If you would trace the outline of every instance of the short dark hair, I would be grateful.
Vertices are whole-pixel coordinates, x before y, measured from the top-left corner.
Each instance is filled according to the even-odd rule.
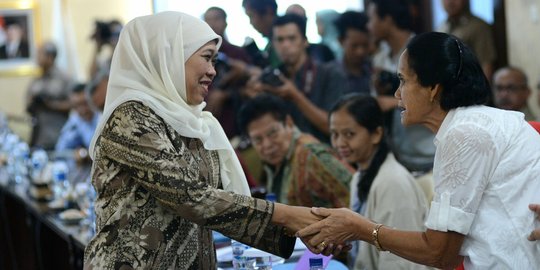
[[[285,14],[287,15],[280,16],[275,19],[272,25],[272,29],[278,26],[282,26],[291,23],[296,24],[300,32],[304,38],[307,38],[306,33],[306,21],[303,17],[296,14]]]
[[[54,59],[56,58],[57,54],[57,49],[56,45],[52,42],[50,41],[46,41],[48,42],[43,43],[42,47],[45,54],[52,57]]]
[[[490,101],[491,93],[489,83],[477,59],[471,49],[456,37],[445,33],[429,32],[415,36],[407,45],[408,63],[409,67],[416,73],[419,84],[425,87],[441,84],[442,88],[442,94],[440,104],[442,109],[446,111],[459,107],[485,104]]]
[[[248,8],[253,10],[256,12],[260,15],[265,15],[268,9],[274,13],[272,14],[277,14],[277,4],[275,0],[243,0],[241,5],[245,8]]]
[[[246,101],[240,109],[238,113],[238,125],[242,133],[246,135],[248,134],[247,126],[254,121],[259,119],[265,115],[268,114],[272,115],[273,118],[280,122],[285,123],[286,118],[289,114],[289,109],[281,98],[274,96],[270,94],[261,94],[251,99]]]
[[[222,8],[214,6],[213,6],[209,8],[208,8],[205,13],[207,13],[211,11],[215,11],[218,12],[222,19],[226,21],[227,17],[226,11],[222,9]]]
[[[384,123],[384,116],[381,108],[376,99],[370,96],[365,94],[352,93],[343,96],[333,105],[329,112],[329,115],[343,108],[345,108],[349,114],[353,117],[358,124],[366,128],[370,133],[375,132],[378,127],[383,127]]]
[[[372,2],[376,7],[376,11],[379,18],[383,18],[386,16],[390,16],[393,20],[396,26],[401,29],[408,30],[412,30],[412,17],[410,11],[410,5],[409,0],[372,0]]]
[[[346,11],[339,16],[334,23],[338,31],[340,40],[343,40],[345,37],[348,29],[352,29],[360,31],[368,34],[367,24],[368,18],[364,12],[350,11]]]
[[[341,97],[335,105],[330,109],[329,116],[341,109],[345,109],[355,121],[359,125],[367,129],[369,133],[375,132],[379,127],[384,129],[384,116],[381,108],[375,98],[364,94],[353,93]],[[357,195],[361,203],[366,201],[372,184],[387,156],[390,151],[384,135],[384,130],[383,131],[383,135],[377,149],[369,166],[362,175],[360,180],[357,185],[358,195]]]

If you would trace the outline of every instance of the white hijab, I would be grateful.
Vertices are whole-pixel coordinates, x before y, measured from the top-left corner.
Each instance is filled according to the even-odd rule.
[[[218,40],[217,47],[221,46],[221,38],[204,22],[199,19],[184,13],[171,11],[135,18],[126,25],[121,33],[112,61],[110,76],[103,115],[98,125],[90,146],[90,156],[94,158],[95,144],[105,124],[115,109],[121,104],[131,100],[139,101],[152,109],[181,135],[186,137],[200,139],[203,143],[205,149],[218,151],[220,162],[221,180],[224,189],[249,196],[250,192],[245,176],[238,159],[220,124],[212,114],[203,110],[207,103],[203,103],[195,106],[188,105],[186,99],[185,64],[188,58],[209,41]]]

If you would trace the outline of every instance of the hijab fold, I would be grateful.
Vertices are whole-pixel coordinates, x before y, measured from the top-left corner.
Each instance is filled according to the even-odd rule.
[[[170,11],[136,18],[128,23],[122,32],[112,60],[110,76],[103,115],[98,125],[90,146],[90,156],[94,158],[95,144],[106,122],[117,107],[128,101],[138,101],[149,107],[177,132],[184,137],[196,138],[201,140],[205,149],[217,151],[219,155],[221,180],[224,190],[246,195],[250,195],[249,187],[240,163],[220,124],[212,114],[203,110],[207,103],[192,106],[187,104],[185,73],[185,64],[188,58],[209,41],[216,40],[218,49],[221,44],[221,38],[204,22],[199,19],[184,13]]]

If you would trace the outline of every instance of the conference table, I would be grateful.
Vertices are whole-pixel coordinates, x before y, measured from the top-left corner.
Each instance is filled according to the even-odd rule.
[[[52,200],[35,200],[29,193],[29,179],[15,185],[8,175],[4,166],[0,166],[0,269],[83,269],[84,248],[94,234],[93,215],[77,221],[62,219],[62,214],[66,209],[65,204],[60,207]],[[232,269],[230,239],[214,231],[214,240],[217,251],[218,266],[224,270]],[[306,251],[306,247],[298,240],[293,255],[289,260],[274,258],[278,262],[273,264],[273,269],[297,269],[297,263],[302,257]],[[89,185],[89,167],[70,174],[72,186],[78,183]],[[328,259],[328,269],[347,269],[341,262]]]

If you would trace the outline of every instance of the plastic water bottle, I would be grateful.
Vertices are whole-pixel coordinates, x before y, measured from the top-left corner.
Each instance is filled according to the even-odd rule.
[[[0,111],[0,147],[1,149],[4,143],[5,143],[5,139],[6,135],[10,132],[8,125],[7,117],[6,117],[4,113]]]
[[[321,257],[317,258],[310,258],[309,261],[309,270],[322,270],[324,269],[323,262],[323,258],[319,258]]]
[[[69,190],[69,182],[67,181],[68,171],[68,166],[66,162],[62,160],[56,160],[53,166],[53,177],[55,188],[54,193],[55,191],[55,196],[64,196]]]
[[[249,258],[244,254],[246,250],[250,248],[250,247],[240,242],[233,240],[231,240],[232,253],[233,257],[233,268],[236,270],[236,269],[241,270],[248,270],[255,269],[255,260]]]
[[[12,151],[12,155],[14,160],[12,160],[14,168],[13,167],[14,173],[14,179],[16,184],[22,183],[24,179],[26,179],[28,175],[28,167],[29,155],[30,151],[28,145],[24,142],[18,142],[14,147]]]
[[[271,193],[267,193],[265,197],[266,200],[271,202],[275,202],[277,201],[277,197],[275,193],[269,192]]]
[[[48,162],[48,156],[45,150],[41,149],[36,149],[32,154],[31,158],[32,168],[32,180],[42,180],[44,179],[40,179],[43,171]]]

